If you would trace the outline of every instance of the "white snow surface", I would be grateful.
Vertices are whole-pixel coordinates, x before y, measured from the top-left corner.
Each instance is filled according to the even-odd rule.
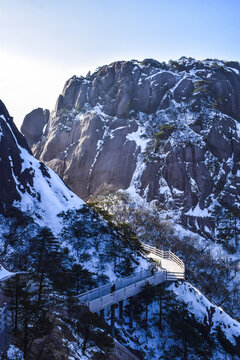
[[[84,203],[80,198],[67,188],[67,187],[57,174],[49,168],[46,168],[49,176],[44,176],[40,168],[41,162],[37,160],[25,149],[20,146],[10,126],[3,115],[1,118],[5,120],[14,139],[20,151],[20,155],[23,161],[22,164],[22,172],[27,169],[29,169],[33,175],[33,185],[31,188],[31,195],[27,192],[22,193],[20,190],[21,186],[16,178],[17,189],[21,197],[21,201],[15,201],[13,205],[21,209],[22,211],[35,218],[36,223],[42,226],[49,226],[56,235],[61,229],[61,219],[57,217],[60,212],[75,208],[81,208]],[[38,194],[40,195],[40,201],[34,196]]]
[[[1,264],[0,266],[0,281],[1,281],[13,275],[14,275],[14,273],[7,271]]]
[[[140,137],[145,134],[145,128],[139,125],[137,131],[132,133],[128,134],[126,138],[131,141],[135,141],[136,145],[141,148],[141,152],[144,152],[146,148],[147,144],[149,140],[149,139],[144,138]]]
[[[21,195],[22,199],[20,203],[21,210],[25,212],[32,213],[33,201],[36,208],[42,217],[44,223],[49,222],[57,234],[60,229],[60,222],[57,217],[57,214],[63,211],[74,208],[80,208],[84,202],[80,198],[70,191],[56,173],[49,168],[47,169],[50,176],[50,178],[43,176],[43,175],[40,169],[40,162],[31,156],[25,149],[22,149],[21,156],[23,160],[23,168],[34,168],[33,188],[35,192],[40,194],[41,198],[40,202],[36,200],[27,192]]]
[[[240,138],[240,123],[236,121],[235,122],[236,126],[236,130],[239,138]]]
[[[236,320],[229,316],[222,308],[215,305],[211,302],[197,289],[189,283],[185,281],[185,283],[179,285],[171,284],[169,288],[171,290],[175,293],[177,297],[180,301],[184,301],[187,305],[189,311],[195,315],[197,321],[203,323],[205,315],[208,319],[207,309],[214,308],[214,312],[212,320],[214,324],[211,329],[211,333],[216,331],[217,326],[220,326],[227,339],[234,345],[236,345],[236,337],[240,337],[240,323]]]
[[[7,351],[7,359],[10,360],[24,360],[24,356],[22,351],[20,349],[13,345],[10,345],[9,349]]]
[[[192,209],[187,212],[186,215],[197,217],[209,217],[210,215],[207,208],[203,209],[200,208],[198,203],[195,208],[192,211]]]

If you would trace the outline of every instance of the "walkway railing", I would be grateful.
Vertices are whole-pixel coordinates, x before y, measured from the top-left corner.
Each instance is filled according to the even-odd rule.
[[[151,271],[152,270],[148,269],[146,270],[142,270],[139,272],[134,274],[127,277],[124,277],[112,282],[94,289],[88,291],[80,295],[79,294],[79,299],[84,302],[85,301],[90,301],[99,297],[103,297],[111,292],[111,288],[114,286],[115,290],[117,290],[131,285],[137,282],[150,277],[151,275]]]
[[[175,254],[170,251],[165,251],[159,250],[147,244],[142,243],[143,248],[149,253],[150,258],[152,253],[155,259],[159,260],[159,263],[167,263],[166,269],[162,268],[162,265],[154,274],[152,269],[143,270],[130,276],[123,278],[121,278],[115,281],[86,292],[78,296],[80,304],[87,306],[92,312],[96,312],[137,294],[141,292],[143,287],[148,283],[152,285],[156,285],[168,281],[175,281],[180,279],[184,280],[185,265]]]
[[[82,305],[88,306],[89,310],[93,312],[96,312],[119,302],[125,299],[132,297],[141,292],[143,288],[147,283],[151,285],[157,285],[160,283],[167,281],[167,273],[164,269],[163,271],[159,271],[154,275],[145,279],[141,280],[130,285],[103,296],[97,298],[90,301],[82,301],[81,296],[79,298]]]
[[[169,250],[167,251],[160,250],[148,244],[142,243],[141,244],[144,249],[144,250],[148,251],[148,252],[158,256],[163,259],[170,260],[174,262],[178,265],[179,265],[181,269],[185,272],[185,266],[183,262],[179,257]]]

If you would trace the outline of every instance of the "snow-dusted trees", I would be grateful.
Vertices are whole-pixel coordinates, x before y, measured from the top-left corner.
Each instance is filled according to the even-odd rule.
[[[101,348],[105,348],[105,350],[110,349],[114,346],[113,340],[109,335],[109,326],[104,322],[102,320],[97,314],[90,312],[87,308],[76,306],[75,311],[76,309],[75,317],[77,320],[75,324],[76,331],[81,333],[83,336],[82,350],[84,354],[88,344],[94,343]],[[101,353],[99,359],[107,360],[107,356],[103,353]]]
[[[216,205],[212,213],[212,219],[214,223],[215,227],[215,241],[219,243],[230,252],[232,253],[236,251],[238,246],[240,235],[240,210],[236,209],[228,209],[220,205]]]
[[[34,339],[47,335],[52,329],[52,325],[47,308],[48,306],[46,302],[39,304],[37,294],[32,277],[28,274],[24,274],[20,275],[17,275],[9,279],[4,293],[10,298],[9,308],[13,314],[12,320],[13,322],[11,327],[16,343],[16,345],[23,349],[24,354],[24,358],[26,358],[31,349],[31,344]]]
[[[112,222],[112,216],[105,210],[98,210],[99,214],[94,210],[98,205],[92,202],[89,206],[84,206],[80,210],[68,212],[67,214],[61,214],[65,222],[65,226],[61,235],[65,245],[71,238],[71,249],[70,254],[75,262],[84,263],[86,267],[91,266],[92,272],[98,273],[98,277],[103,275],[103,274],[108,263],[112,267],[114,272],[122,276],[129,275],[133,272],[137,265],[136,254],[141,250],[141,246],[136,236],[128,224],[122,223],[117,225]]]

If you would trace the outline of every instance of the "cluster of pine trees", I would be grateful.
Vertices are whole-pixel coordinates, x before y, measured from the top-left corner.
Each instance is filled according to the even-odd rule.
[[[131,274],[139,263],[136,259],[135,250],[140,251],[140,245],[128,226],[124,223],[117,229],[108,217],[109,226],[102,220],[99,215],[87,206],[84,206],[80,209],[58,214],[63,220],[64,226],[61,234],[56,238],[49,228],[37,228],[27,234],[23,246],[16,246],[22,239],[23,232],[11,232],[6,235],[7,246],[19,249],[12,256],[17,270],[22,270],[19,274],[9,279],[4,289],[5,295],[9,300],[9,310],[11,314],[11,334],[14,344],[23,351],[25,359],[32,359],[35,355],[40,359],[45,356],[46,348],[50,355],[52,348],[52,359],[57,348],[53,343],[53,335],[60,318],[75,333],[81,336],[83,340],[81,346],[83,352],[94,344],[105,350],[112,347],[112,341],[108,327],[96,314],[92,314],[85,308],[79,305],[77,296],[81,293],[105,283],[109,281],[106,264],[110,264],[117,276],[123,276]],[[32,220],[24,217],[21,221],[23,230],[30,225],[32,230]],[[92,266],[91,270],[85,265],[95,263],[96,266]],[[102,360],[104,355],[100,350]]]
[[[156,358],[157,354],[161,354],[161,359],[173,359],[177,358],[188,359],[196,359],[203,360],[212,359],[214,349],[218,348],[222,335],[226,342],[226,338],[217,330],[213,336],[211,330],[213,326],[214,307],[208,309],[203,323],[199,323],[194,315],[190,313],[185,302],[178,300],[174,294],[165,284],[154,286],[147,284],[141,293],[134,297],[133,302],[134,306],[133,310],[134,330],[139,330],[143,331],[146,338],[151,343],[155,336],[155,340],[159,344],[159,348],[148,347],[144,348],[136,352],[139,358]],[[118,327],[118,336],[129,339],[136,343],[133,329],[129,329],[128,320],[129,304],[125,309],[125,327]],[[224,341],[220,342],[225,346]]]
[[[240,211],[236,209],[231,210],[219,205],[216,205],[212,213],[212,220],[214,223],[215,232],[214,237],[215,241],[220,244],[231,253],[235,253],[238,247],[239,242],[240,238]]]

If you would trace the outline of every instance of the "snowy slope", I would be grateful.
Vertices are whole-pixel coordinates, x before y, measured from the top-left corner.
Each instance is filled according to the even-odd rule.
[[[145,323],[145,308],[143,299],[139,302],[136,298],[137,308],[134,319],[134,333],[128,327],[128,316],[126,312],[125,324],[118,326],[119,335],[123,344],[131,349],[135,350],[137,355],[141,358],[155,360],[161,359],[166,360],[174,359],[177,360],[183,359],[184,349],[184,328],[186,324],[183,319],[187,320],[187,324],[192,325],[193,335],[187,333],[187,359],[196,360],[229,360],[238,359],[240,355],[240,349],[239,345],[240,335],[240,323],[232,318],[220,308],[215,305],[206,298],[202,293],[187,282],[183,283],[174,283],[166,287],[166,293],[162,295],[162,315],[161,328],[159,321],[159,299],[153,300],[148,306],[148,324],[147,329]],[[221,329],[224,342],[219,342],[219,329]],[[188,313],[184,312],[181,307],[186,308]],[[209,312],[211,310],[213,315],[209,318]],[[189,331],[187,327],[185,332]],[[207,338],[211,339],[209,343]],[[228,349],[226,352],[226,345]]]
[[[222,308],[215,305],[209,300],[197,289],[187,282],[180,285],[173,284],[168,288],[176,294],[177,299],[186,303],[189,311],[194,315],[197,321],[203,324],[204,323],[204,319],[208,319],[208,314],[207,310],[211,308],[213,309],[213,313],[212,320],[213,324],[211,328],[211,333],[215,333],[217,331],[217,327],[220,327],[227,339],[235,346],[237,345],[237,337],[239,343],[240,335],[240,325],[239,321],[235,320],[226,313]]]
[[[83,201],[70,191],[67,187],[54,171],[48,168],[33,157],[28,147],[24,144],[24,140],[17,131],[13,122],[7,111],[3,107],[1,102],[0,111],[0,127],[1,131],[0,144],[0,164],[1,170],[0,177],[0,181],[2,185],[0,192],[1,206],[1,213],[6,217],[12,214],[13,209],[15,208],[21,211],[26,215],[33,217],[38,224],[44,226],[48,225],[55,232],[59,231],[60,221],[56,214],[69,209],[78,208],[82,207]]]
[[[20,208],[25,213],[30,214],[33,216],[37,214],[38,216],[36,220],[40,225],[49,224],[51,228],[60,231],[60,223],[56,215],[61,212],[76,208],[81,208],[84,202],[79,197],[69,190],[63,182],[55,172],[49,168],[46,168],[45,174],[42,173],[41,168],[42,164],[32,156],[24,149],[20,147],[21,151],[21,157],[23,161],[22,166],[22,172],[26,169],[32,169],[34,174],[33,179],[33,187],[32,185],[33,192],[40,194],[40,201],[36,200],[32,195],[26,192],[21,195],[21,200],[14,203],[15,206]],[[40,214],[41,219],[38,219]]]

